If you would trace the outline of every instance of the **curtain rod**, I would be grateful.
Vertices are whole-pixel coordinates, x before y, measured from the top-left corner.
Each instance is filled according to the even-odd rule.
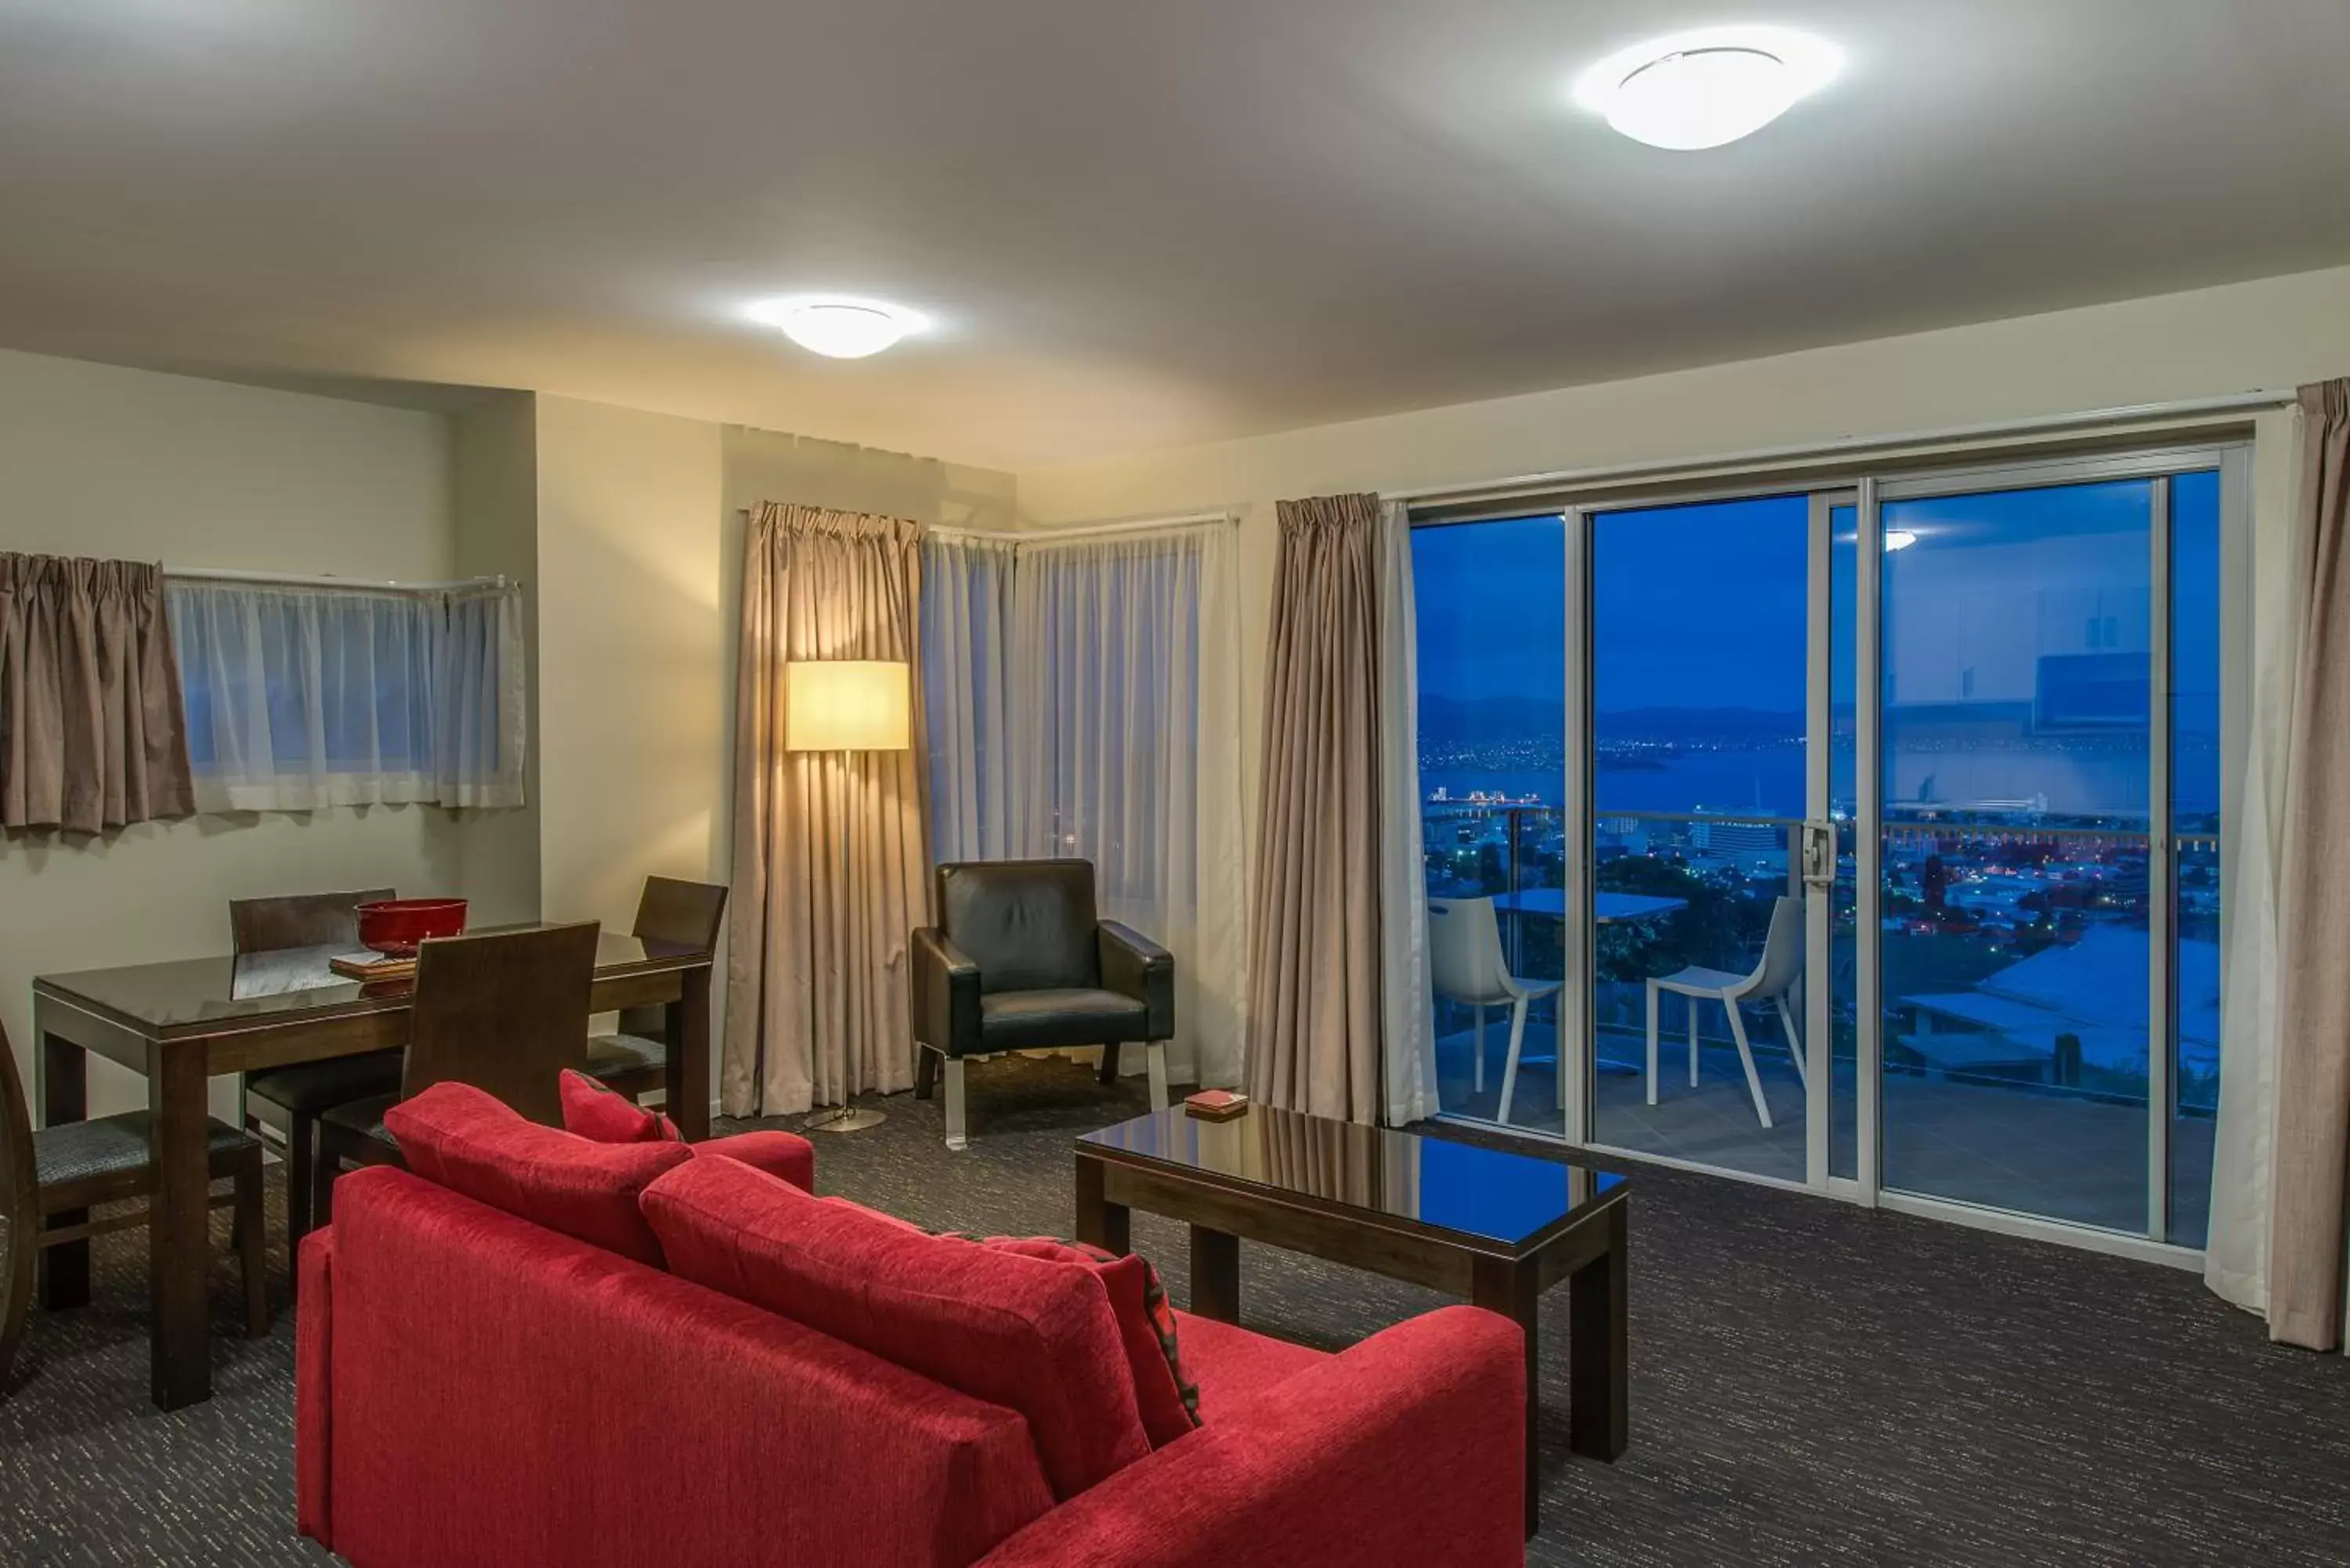
[[[1049,543],[1066,539],[1155,531],[1218,524],[1237,524],[1240,519],[1236,509],[1228,508],[1215,511],[1072,527],[1044,526],[1025,531],[990,531],[940,525],[926,529],[926,533],[947,536],[1034,544]]]
[[[2145,421],[2261,410],[2291,404],[2298,399],[2297,389],[2266,389],[2218,397],[2115,407],[2073,414],[1863,436],[1852,436],[1693,458],[1654,460],[1424,487],[1409,491],[1381,491],[1381,500],[1411,503],[1441,500],[1472,501],[1487,496],[1501,498],[1520,491],[1542,491],[1601,482],[1755,466],[1770,462],[1844,456],[1920,445],[2012,435],[2053,434]]]
[[[356,579],[328,575],[309,576],[221,569],[177,568],[166,566],[162,576],[172,579],[323,588],[369,592],[418,594],[461,591],[473,588],[500,589],[519,584],[501,575],[434,582],[413,582]]]

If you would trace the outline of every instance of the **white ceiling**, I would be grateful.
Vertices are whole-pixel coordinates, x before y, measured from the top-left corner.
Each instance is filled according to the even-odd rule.
[[[1281,429],[2350,261],[2350,4],[2343,0],[1756,0],[1753,9],[1656,0],[0,0],[0,346],[219,372],[516,386],[1011,466]],[[1848,50],[1844,78],[1761,135],[1714,153],[1671,154],[1623,140],[1566,102],[1575,70],[1611,47],[1677,27],[1740,17],[1806,26]],[[761,296],[825,289],[894,296],[935,316],[940,331],[869,362],[821,361],[738,315]]]

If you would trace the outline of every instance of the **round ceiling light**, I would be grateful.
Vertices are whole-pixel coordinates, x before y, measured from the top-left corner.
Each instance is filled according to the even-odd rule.
[[[1611,55],[1587,70],[1575,85],[1575,99],[1624,135],[1649,145],[1678,151],[1705,150],[1728,144],[1761,130],[1835,76],[1841,58],[1835,47],[1807,35],[1770,27],[1723,27],[1658,39]]]
[[[829,296],[793,298],[768,302],[752,308],[753,317],[780,328],[794,342],[814,353],[836,358],[860,358],[879,354],[928,325],[919,314],[879,301]]]

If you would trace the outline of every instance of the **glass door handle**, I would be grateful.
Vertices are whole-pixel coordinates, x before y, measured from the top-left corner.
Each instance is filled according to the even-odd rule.
[[[1835,834],[1832,823],[1810,820],[1803,825],[1803,845],[1802,858],[1803,880],[1807,886],[1825,890],[1834,887],[1836,872]]]

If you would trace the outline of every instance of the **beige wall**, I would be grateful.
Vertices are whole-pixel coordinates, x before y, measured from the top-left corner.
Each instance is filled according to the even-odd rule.
[[[542,395],[536,400],[539,834],[541,907],[546,919],[595,919],[626,930],[647,874],[723,881],[720,819],[724,810],[719,539],[719,430],[713,424]]]
[[[0,351],[0,549],[158,560],[172,565],[428,580],[450,576],[454,562],[448,422],[441,416]],[[283,891],[382,884],[420,890],[452,886],[460,877],[458,843],[443,813],[422,807],[384,807],[303,814],[236,815],[140,826],[96,841],[19,833],[0,837],[0,1013],[22,1063],[30,1065],[29,986],[34,973],[221,952],[227,946],[227,899]],[[143,1102],[143,1087],[127,1073],[99,1063],[92,1072],[93,1108],[101,1112]]]
[[[1228,506],[1242,510],[1245,814],[1254,825],[1264,652],[1274,551],[1274,501],[1342,491],[1400,491],[1561,471],[1713,456],[1856,436],[1884,435],[2282,388],[2350,372],[2350,267],[2241,285],[1219,443],[1021,472],[1017,491],[1024,526],[1044,527]],[[2262,420],[2255,508],[2270,513],[2289,483],[2280,416]]]
[[[506,810],[451,812],[449,827],[458,845],[461,892],[471,901],[470,918],[481,925],[536,920],[542,909],[539,800],[541,776],[537,610],[539,597],[536,399],[529,393],[502,391],[453,418],[452,486],[456,532],[452,575],[460,576],[504,576],[522,583],[527,717],[524,806]]]

